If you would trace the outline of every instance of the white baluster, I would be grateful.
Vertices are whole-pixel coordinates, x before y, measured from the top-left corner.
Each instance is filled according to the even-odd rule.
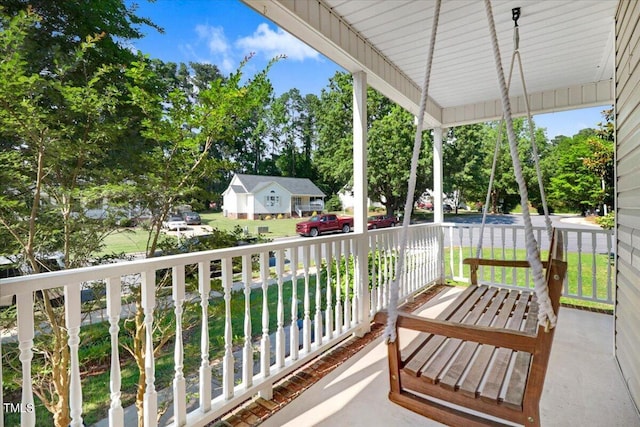
[[[370,278],[372,285],[370,306],[373,311],[379,310],[378,304],[380,299],[378,294],[379,288],[378,284],[379,272],[378,268],[379,264],[377,245],[377,237],[369,235],[369,246],[372,253],[372,261],[371,265]],[[372,315],[374,313],[369,313]]]
[[[70,352],[70,376],[69,395],[71,427],[78,427],[83,425],[82,414],[82,393],[80,377],[80,369],[78,355],[79,341],[79,336],[81,321],[81,294],[80,283],[68,285],[64,288],[65,304],[65,317],[68,334],[68,344]]]
[[[327,279],[326,282],[326,300],[325,321],[325,325],[328,339],[331,340],[333,337],[333,308],[332,285],[332,276],[331,271],[333,260],[331,242],[323,244],[325,248],[326,270]]]
[[[384,298],[383,307],[388,308],[390,292],[390,286],[392,279],[392,260],[391,256],[392,252],[390,246],[391,236],[396,233],[391,234],[383,236],[382,245],[384,265]]]
[[[114,277],[106,279],[106,295],[107,309],[110,326],[109,331],[111,339],[111,361],[110,384],[110,392],[111,402],[109,412],[109,427],[120,427],[124,426],[124,417],[121,399],[121,377],[119,353],[119,323],[121,311],[121,282],[120,277]]]
[[[596,236],[595,232],[592,232],[591,235],[592,251],[591,255],[592,259],[592,297],[595,301],[598,299],[597,290],[596,261],[597,251]]]
[[[223,360],[223,395],[226,400],[232,399],[234,392],[234,358],[232,349],[233,343],[231,316],[231,290],[233,278],[232,263],[232,258],[227,256],[222,261],[222,280],[224,293],[225,309],[225,327],[224,340],[225,352]]]
[[[315,304],[314,327],[314,341],[319,347],[322,343],[322,338],[323,334],[322,328],[323,324],[322,320],[321,305],[322,302],[321,297],[321,246],[317,244],[314,247],[314,253],[316,274],[315,287]]]
[[[262,318],[262,328],[261,345],[260,349],[261,353],[260,363],[262,376],[265,378],[270,376],[270,356],[271,352],[270,347],[269,324],[268,297],[268,261],[267,254],[263,252],[260,255],[260,271],[261,285],[263,293]]]
[[[145,337],[146,335],[145,350],[145,391],[143,399],[144,411],[143,417],[145,427],[153,427],[157,426],[157,393],[155,389],[155,363],[154,356],[153,327],[155,303],[155,271],[146,271],[142,273],[142,306],[144,313]]]
[[[516,228],[512,228],[512,250],[513,255],[512,259],[515,260],[517,259],[517,255],[516,251],[517,245],[517,232]],[[512,280],[511,284],[514,286],[518,284],[517,277],[517,272],[515,268],[512,268]],[[526,269],[525,278],[525,283],[529,284],[529,269]]]
[[[285,343],[284,320],[283,284],[284,264],[284,251],[280,249],[276,253],[276,268],[278,292],[277,305],[277,319],[276,342],[276,362],[278,367],[284,367],[285,355]]]
[[[338,335],[342,333],[343,321],[343,311],[341,298],[342,286],[343,286],[342,281],[341,275],[342,265],[342,261],[341,242],[334,242],[335,248],[336,270],[336,295],[335,318],[335,328]]]
[[[303,349],[305,353],[309,353],[311,350],[311,332],[310,309],[309,281],[310,247],[306,244],[303,248],[303,260],[304,282],[304,298],[303,302],[304,306],[303,331]]]
[[[351,262],[350,240],[346,239],[343,241],[344,245],[344,251],[343,249],[346,264],[345,271],[345,293],[344,300],[345,298],[344,311],[344,324],[346,329],[350,329],[352,326],[351,299],[351,295],[354,291],[355,286],[352,286],[350,278]]]
[[[358,244],[355,240],[351,240],[351,250],[350,255],[353,259],[353,266],[354,266],[352,278],[352,284],[353,294],[351,302],[350,324],[354,327],[358,325],[360,319],[358,313],[360,302],[360,288],[361,286],[359,280],[363,280],[359,272],[360,265],[358,256],[360,248]]]
[[[609,258],[612,254],[612,239],[613,233],[610,231],[605,231],[607,250],[607,257],[610,259],[607,263],[607,298],[606,302],[611,304],[613,296],[612,293],[613,288],[612,279],[612,264],[616,266],[617,260]],[[565,290],[565,294],[569,294],[566,290],[568,287],[568,282],[565,276],[565,281],[564,286]],[[566,237],[564,242],[567,243]]]
[[[454,266],[454,242],[453,237],[454,235],[452,226],[448,226],[449,242],[449,261],[451,272],[452,277],[454,280],[456,276]],[[464,277],[464,275],[460,276],[458,277]],[[443,235],[443,239],[444,241],[444,237]]]
[[[501,230],[501,237],[502,255],[502,259],[506,260],[506,229],[507,228],[503,227],[499,230]],[[501,278],[503,285],[506,281],[506,269],[507,268],[503,267],[501,268],[502,280]]]
[[[174,357],[174,368],[175,370],[173,382],[173,390],[174,418],[176,426],[182,426],[186,425],[186,383],[183,371],[183,366],[184,352],[183,347],[182,324],[183,304],[185,297],[185,265],[172,267],[172,296],[175,308],[176,326]]]
[[[34,321],[33,300],[33,295],[31,292],[16,294],[18,337],[20,354],[19,358],[22,366],[22,390],[21,403],[22,407],[28,409],[34,409],[34,402],[32,386],[31,367],[31,363],[33,356]],[[36,425],[35,410],[26,410],[21,412],[21,420],[20,425],[24,427],[32,427]]]
[[[242,259],[242,270],[244,286],[245,307],[244,312],[244,336],[243,359],[243,382],[246,389],[253,385],[253,347],[251,338],[252,334],[251,311],[251,306],[250,302],[251,294],[252,270],[251,254],[245,254]]]
[[[581,297],[583,296],[583,291],[582,268],[582,254],[583,250],[582,237],[582,232],[577,230],[577,242],[578,260],[577,265],[579,266],[577,270],[577,278],[578,286],[577,288],[578,296]]]
[[[416,286],[415,290],[422,288],[429,280],[427,275],[428,263],[427,253],[429,249],[428,244],[428,237],[429,229],[425,228],[421,228],[419,231],[419,243],[420,249],[419,266],[419,281]]]
[[[290,266],[292,287],[291,304],[291,319],[290,342],[290,355],[292,360],[297,360],[299,357],[299,338],[298,315],[298,305],[297,282],[298,254],[298,248],[295,247],[290,250],[291,256],[291,262]]]
[[[463,231],[464,231],[462,227],[460,227],[459,229],[458,227],[459,241],[459,248],[458,269],[458,276],[460,277],[464,277],[465,270],[463,269],[463,265],[462,263],[464,258],[463,249],[464,244],[463,243]]]
[[[200,408],[203,413],[209,412],[211,408],[212,392],[211,394],[212,382],[212,370],[209,361],[209,340],[208,317],[208,307],[211,282],[210,275],[210,263],[207,261],[198,263],[199,290],[201,302],[201,364],[199,370],[200,381],[199,388],[199,402]]]

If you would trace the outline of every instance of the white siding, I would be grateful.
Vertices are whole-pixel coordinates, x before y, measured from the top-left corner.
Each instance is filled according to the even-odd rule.
[[[227,191],[223,197],[223,210],[227,213],[234,214],[238,212],[237,199],[237,194],[232,191]]]
[[[616,125],[617,131],[616,152],[617,198],[617,247],[615,345],[616,356],[625,380],[628,385],[633,400],[640,408],[640,170],[637,166],[640,160],[640,67],[638,66],[640,58],[640,3],[635,0],[620,0],[616,18]]]
[[[271,184],[256,193],[254,199],[253,211],[255,215],[263,214],[276,215],[281,213],[284,214],[290,213],[291,198],[291,194],[279,185],[275,184]],[[268,197],[277,197],[277,203],[270,205],[267,201]]]

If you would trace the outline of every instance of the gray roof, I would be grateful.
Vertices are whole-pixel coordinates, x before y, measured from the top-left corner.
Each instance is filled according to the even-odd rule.
[[[244,187],[240,185],[231,185],[231,187],[236,194],[246,193],[244,192],[246,192]]]
[[[261,188],[270,183],[275,183],[281,186],[295,196],[307,196],[324,197],[326,196],[312,181],[307,178],[299,178],[285,177],[267,176],[240,174],[236,174],[236,176],[247,192],[254,193]],[[239,192],[234,186],[235,193]]]

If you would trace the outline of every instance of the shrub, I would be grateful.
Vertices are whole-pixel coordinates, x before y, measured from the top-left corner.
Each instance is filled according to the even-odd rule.
[[[325,203],[325,209],[329,212],[334,212],[342,210],[342,204],[338,196],[336,195],[332,195]]]
[[[594,221],[603,228],[609,230],[614,228],[615,224],[615,216],[614,212],[611,212],[604,216],[598,217]]]

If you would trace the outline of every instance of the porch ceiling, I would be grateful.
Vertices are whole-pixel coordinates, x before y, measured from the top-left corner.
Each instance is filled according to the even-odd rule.
[[[242,0],[247,4],[350,72],[366,71],[368,83],[412,112],[417,113],[434,13],[434,1],[342,0]],[[614,99],[613,75],[614,18],[618,0],[574,0],[554,1],[494,0],[492,4],[505,74],[508,70],[514,46],[512,8],[521,6],[520,31],[520,48],[530,104],[533,114],[592,106],[612,104]],[[499,118],[502,110],[484,3],[478,0],[443,0],[434,56],[426,121],[433,126],[449,126]],[[523,115],[526,111],[520,79],[515,77],[511,93],[514,115]]]

